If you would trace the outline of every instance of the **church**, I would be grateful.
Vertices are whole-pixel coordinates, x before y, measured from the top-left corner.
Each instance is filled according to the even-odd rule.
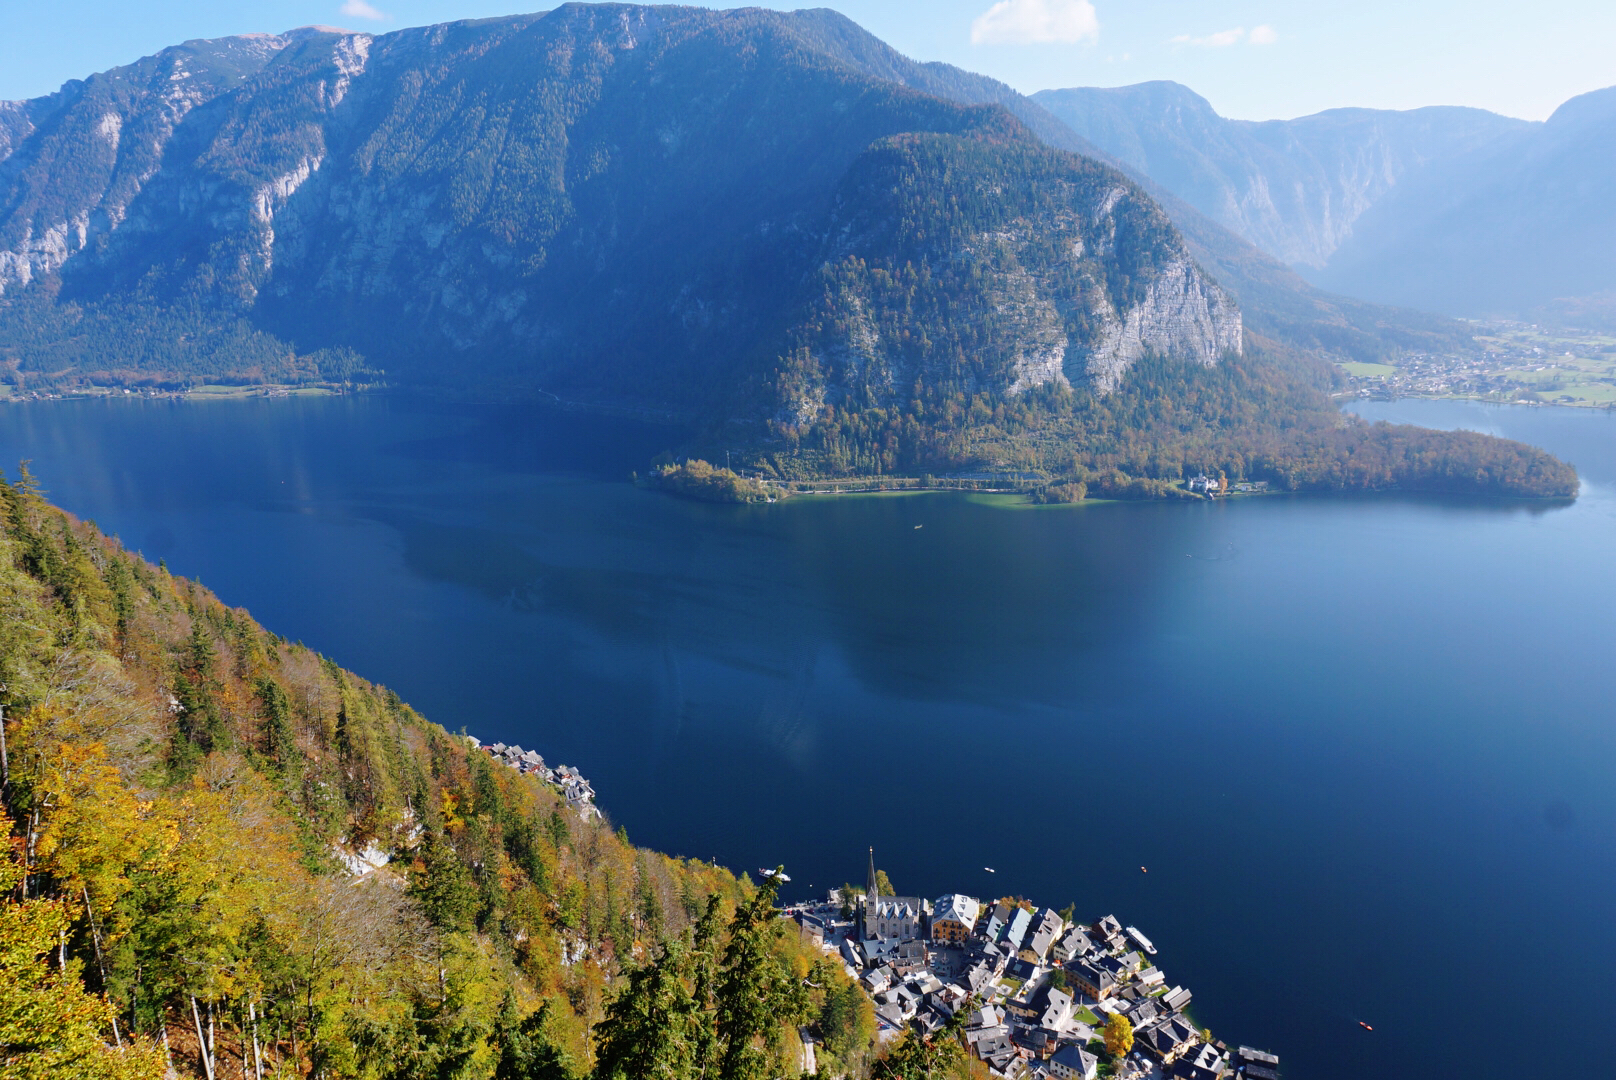
[[[924,936],[925,904],[919,897],[879,896],[872,846],[869,853],[868,879],[866,892],[861,904],[862,936],[865,941],[892,939],[903,941],[919,939]]]

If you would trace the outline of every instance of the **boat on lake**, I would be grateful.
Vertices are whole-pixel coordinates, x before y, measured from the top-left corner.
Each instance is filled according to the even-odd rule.
[[[1144,949],[1146,953],[1153,956],[1157,954],[1157,950],[1151,941],[1147,938],[1136,928],[1132,926],[1125,927],[1126,932],[1138,945]]]

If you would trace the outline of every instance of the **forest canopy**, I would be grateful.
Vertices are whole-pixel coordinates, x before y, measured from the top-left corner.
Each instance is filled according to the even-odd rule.
[[[712,864],[637,849],[606,820],[577,812],[536,775],[519,773],[417,714],[394,694],[265,629],[194,582],[172,576],[46,502],[26,468],[14,483],[0,479],[0,693],[5,770],[0,782],[8,841],[0,866],[0,1076],[155,1079],[171,1068],[183,1075],[585,1080],[656,1075],[752,1080],[800,1070],[800,1028],[813,1033],[822,1066],[862,1077],[874,1059],[872,1006],[857,985],[775,914],[773,893]],[[386,865],[355,877],[342,857],[362,853]]]

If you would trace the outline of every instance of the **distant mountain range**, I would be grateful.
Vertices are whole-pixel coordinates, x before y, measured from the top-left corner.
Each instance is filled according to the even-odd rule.
[[[1290,121],[1246,122],[1219,117],[1207,101],[1176,82],[1153,82],[1118,88],[1077,88],[1039,92],[1033,99],[1106,154],[1331,290],[1375,301],[1465,316],[1591,313],[1606,299],[1616,315],[1616,88],[1585,95],[1566,103],[1546,124],[1521,121],[1476,109],[1439,107],[1403,111],[1337,109]]]

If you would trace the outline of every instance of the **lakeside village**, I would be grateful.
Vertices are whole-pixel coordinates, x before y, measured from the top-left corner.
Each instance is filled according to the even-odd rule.
[[[931,900],[880,894],[871,849],[865,894],[851,897],[833,889],[826,901],[792,905],[782,909],[821,950],[838,957],[873,1000],[881,1039],[894,1040],[910,1029],[928,1035],[941,1030],[960,1009],[968,1009],[962,1036],[969,1051],[1001,1080],[1099,1080],[1105,1027],[1120,1016],[1132,1027],[1132,1047],[1108,1072],[1116,1080],[1279,1080],[1279,1060],[1271,1053],[1216,1041],[1189,1016],[1190,990],[1171,983],[1154,962],[1156,947],[1141,931],[1109,915],[1090,925],[1069,922],[1055,910],[1006,898],[990,903],[958,893]],[[584,819],[600,816],[592,786],[574,767],[549,767],[538,753],[498,742],[486,746],[468,734],[467,742],[500,763],[552,785]]]
[[[576,768],[564,765],[549,767],[538,753],[524,749],[518,745],[507,745],[501,742],[483,745],[474,736],[466,735],[466,740],[472,748],[482,750],[496,761],[521,773],[534,775],[558,791],[570,807],[586,820],[602,816],[594,802],[595,793],[591,785]]]
[[[1115,1080],[1279,1080],[1276,1055],[1214,1040],[1187,1015],[1191,991],[1171,983],[1153,961],[1157,949],[1143,933],[1109,915],[1090,925],[1068,923],[1057,911],[1007,899],[990,902],[954,893],[928,903],[920,898],[879,895],[872,851],[866,892],[856,899],[834,889],[826,901],[789,906],[785,911],[823,951],[837,955],[874,1000],[882,1038],[891,1041],[910,1028],[926,1035],[941,1030],[960,1009],[968,1009],[963,1035],[970,1052],[1003,1080],[1098,1080],[1104,1029],[1116,1015],[1125,1018],[1133,1030],[1133,1048],[1110,1068]]]

